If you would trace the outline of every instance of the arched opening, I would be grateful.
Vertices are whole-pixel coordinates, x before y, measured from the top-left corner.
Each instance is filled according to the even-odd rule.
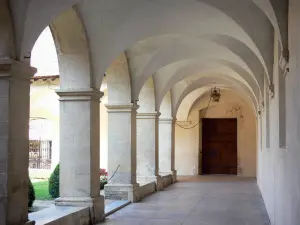
[[[177,113],[178,117],[186,116],[188,126],[179,123],[176,127],[175,156],[178,175],[207,175],[230,174],[245,177],[256,177],[257,140],[256,139],[257,122],[256,115],[248,100],[243,97],[239,92],[225,88],[221,88],[221,97],[219,102],[212,102],[210,90],[210,89],[199,96],[187,95],[187,101],[193,102],[187,112],[184,108],[183,101]],[[234,127],[229,130],[232,122]],[[213,128],[207,127],[205,126],[213,126]],[[186,160],[181,159],[186,158]]]
[[[42,160],[45,165],[39,165],[35,167],[29,166],[29,175],[34,185],[38,190],[40,185],[44,185],[42,190],[36,192],[36,198],[38,200],[45,199],[46,200],[50,198],[48,191],[47,181],[49,178],[51,173],[59,162],[59,106],[58,97],[55,92],[55,89],[59,88],[59,72],[57,55],[54,42],[49,27],[46,27],[37,40],[31,54],[30,66],[37,68],[37,73],[31,78],[30,93],[30,113],[29,126],[30,124],[29,137],[30,146],[29,153],[29,162]],[[40,209],[37,205],[36,210]],[[36,152],[33,154],[30,152]]]
[[[128,1],[112,0],[108,2],[75,0],[44,2],[33,0],[28,2],[12,1],[8,7],[7,3],[1,3],[0,30],[0,40],[1,74],[0,85],[4,91],[0,95],[4,110],[0,112],[3,117],[4,137],[4,153],[10,153],[7,158],[8,166],[3,170],[9,174],[4,182],[9,191],[3,195],[10,202],[3,201],[3,214],[8,215],[4,220],[7,224],[24,224],[27,220],[25,197],[28,165],[17,163],[20,155],[27,160],[29,105],[29,83],[23,82],[33,76],[35,70],[28,66],[35,41],[45,27],[50,26],[57,52],[59,69],[59,85],[53,77],[48,79],[32,77],[33,83],[41,82],[41,86],[60,86],[56,92],[59,98],[60,197],[55,200],[56,209],[64,211],[60,218],[68,223],[96,224],[105,218],[105,201],[100,194],[99,166],[106,163],[110,179],[105,187],[105,198],[136,202],[149,194],[163,189],[177,180],[176,169],[180,175],[199,175],[204,169],[199,147],[203,143],[200,127],[203,114],[210,119],[234,119],[236,123],[236,162],[234,174],[251,178],[257,173],[258,181],[271,221],[275,224],[296,224],[298,213],[289,209],[298,208],[290,200],[300,187],[291,179],[291,173],[297,169],[298,153],[295,149],[297,145],[290,136],[297,140],[297,125],[293,124],[291,118],[298,120],[297,116],[281,106],[287,105],[292,109],[298,109],[288,99],[297,100],[292,90],[297,89],[298,78],[282,80],[277,75],[284,72],[288,60],[287,35],[287,14],[288,2],[246,0],[241,2],[230,0],[225,4],[219,0],[182,1],[178,0],[154,1]],[[170,195],[174,198],[161,209],[168,207],[182,215],[178,205],[183,206],[187,213],[183,222],[197,222],[204,217],[195,219],[190,205],[199,205],[197,213],[207,217],[209,204],[201,205],[199,192],[195,191],[195,186],[183,182],[183,186],[190,187],[187,198],[182,197],[179,183]],[[44,112],[31,117],[50,119],[45,111],[52,107],[51,101],[34,99],[39,91],[32,91],[30,100],[41,107],[37,109]],[[208,93],[212,85],[220,86],[224,101],[207,107]],[[248,218],[233,217],[235,221],[245,221],[255,224],[264,224],[264,218],[254,213],[248,217],[242,213],[234,213]],[[221,202],[220,192],[212,190],[218,186],[198,184],[204,192],[217,195]],[[242,196],[243,192],[231,184],[233,192],[223,192],[226,197]],[[291,183],[288,194],[284,188],[285,180]],[[216,224],[221,223],[212,215],[209,222]],[[153,215],[156,219],[163,213],[155,209]],[[278,152],[278,148],[286,148],[290,155],[284,155],[286,151]],[[176,147],[179,140],[184,140],[180,147]],[[12,218],[13,210],[16,206],[16,216]],[[111,217],[117,223],[123,219]],[[40,219],[30,216],[30,221]],[[280,122],[275,122],[273,118],[280,118]],[[185,132],[178,133],[179,126]],[[282,208],[283,203],[287,203],[288,207]],[[255,199],[261,196],[255,192]],[[263,144],[257,144],[258,138]],[[250,212],[255,212],[253,205]],[[257,161],[255,155],[258,147]],[[258,205],[260,211],[264,206]]]

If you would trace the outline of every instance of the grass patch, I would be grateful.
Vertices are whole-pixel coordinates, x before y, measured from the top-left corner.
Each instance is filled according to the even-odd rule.
[[[53,198],[49,195],[49,191],[48,186],[49,188],[49,184],[48,180],[46,180],[42,181],[34,182],[33,185],[35,190],[36,200],[53,200]]]

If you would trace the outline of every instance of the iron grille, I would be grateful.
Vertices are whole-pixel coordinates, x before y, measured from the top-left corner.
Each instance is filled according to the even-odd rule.
[[[46,140],[30,140],[29,143],[29,168],[32,169],[51,169],[52,148],[52,141]]]

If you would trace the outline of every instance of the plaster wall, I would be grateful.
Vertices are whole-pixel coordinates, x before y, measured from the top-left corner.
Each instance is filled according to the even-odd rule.
[[[37,140],[52,140],[52,158],[51,169],[55,168],[59,161],[59,104],[58,97],[55,92],[55,89],[59,87],[57,82],[51,84],[49,80],[49,82],[39,82],[39,84],[32,84],[30,92],[30,123],[29,138]]]
[[[238,175],[246,177],[256,177],[256,119],[252,109],[236,92],[223,90],[220,103],[215,104],[211,104],[211,106],[208,110],[205,118],[237,118],[238,122]],[[201,150],[202,146],[201,133],[201,121],[200,124],[194,128],[189,130],[183,129],[176,125],[175,132],[176,137],[175,142],[175,166],[179,175],[198,175],[201,171]],[[203,114],[204,109],[207,105],[210,97],[206,96],[196,102],[190,112],[188,119],[192,124],[186,127],[191,127],[199,121],[199,110]]]
[[[272,224],[290,224],[294,225],[299,224],[300,219],[299,215],[300,201],[300,180],[297,173],[300,163],[299,144],[299,103],[297,91],[294,91],[299,84],[298,72],[299,68],[298,62],[295,59],[300,56],[298,51],[291,47],[290,69],[290,73],[284,73],[279,66],[278,44],[275,36],[274,67],[274,86],[275,88],[274,97],[265,98],[265,106],[261,117],[262,131],[262,140],[259,144],[258,157],[258,183]],[[295,32],[292,28],[290,31],[292,36],[295,35],[292,39],[293,41],[298,38],[297,45],[299,44],[299,32]],[[280,120],[286,120],[286,134],[284,129],[279,129],[280,125]],[[286,116],[280,113],[282,108],[285,108]],[[280,140],[286,140],[286,145],[281,145]]]
[[[31,85],[30,103],[30,118],[45,118],[50,124],[51,131],[48,126],[40,129],[41,132],[39,136],[36,135],[37,132],[31,132],[33,138],[38,138],[46,140],[52,139],[52,162],[51,169],[54,169],[59,161],[59,102],[59,98],[55,91],[59,86],[59,80],[53,84],[43,82],[35,83]],[[107,154],[108,150],[107,139],[107,125],[108,117],[106,108],[104,105],[107,101],[107,95],[104,95],[101,101],[100,106],[100,167],[107,169]]]

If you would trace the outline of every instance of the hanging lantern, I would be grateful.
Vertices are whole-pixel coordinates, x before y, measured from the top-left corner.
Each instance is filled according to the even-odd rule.
[[[211,91],[211,97],[214,103],[215,102],[219,102],[221,96],[220,89],[215,87],[216,88],[212,88]]]

